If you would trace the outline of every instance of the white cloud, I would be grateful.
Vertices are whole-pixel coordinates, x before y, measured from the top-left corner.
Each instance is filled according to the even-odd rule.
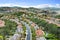
[[[52,4],[41,4],[33,7],[40,8],[51,7],[53,7],[60,8],[60,4],[50,5]]]
[[[20,5],[14,4],[0,4],[0,7],[9,7],[18,6]]]
[[[52,4],[43,4],[37,5],[33,6],[35,5],[31,6],[27,6],[26,4],[26,6],[18,4],[14,4],[10,3],[8,4],[0,4],[0,7],[14,7],[12,6],[24,7],[28,8],[29,7],[41,8],[49,7],[53,7],[60,8],[60,4],[50,5]]]
[[[15,4],[9,3],[10,4],[5,3],[7,4],[0,4],[0,7],[14,7],[15,6],[20,7],[24,7],[25,8],[26,7],[27,8],[31,6],[27,6],[19,4]]]
[[[57,5],[55,6],[60,8],[60,4],[55,4]]]

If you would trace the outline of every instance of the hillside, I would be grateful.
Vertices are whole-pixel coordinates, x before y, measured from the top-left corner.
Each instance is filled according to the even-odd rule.
[[[35,40],[39,38],[40,37],[44,37],[40,39],[44,40],[42,39],[47,40],[60,40],[60,30],[59,32],[60,28],[60,15],[55,15],[57,14],[59,14],[54,11],[41,9],[31,7],[29,8],[15,7],[0,7],[0,27],[1,25],[0,30],[0,39],[4,38],[2,39],[4,40],[8,40],[6,39],[12,40],[16,39],[17,40],[22,40],[20,39],[26,40],[24,39],[30,40],[31,37],[31,40]],[[57,35],[57,33],[58,33],[58,34]],[[15,39],[15,37],[16,37],[16,38]]]

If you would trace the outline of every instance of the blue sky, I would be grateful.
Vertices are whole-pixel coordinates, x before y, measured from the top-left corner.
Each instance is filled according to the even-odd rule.
[[[19,3],[29,5],[34,5],[45,4],[60,4],[60,1],[58,0],[0,0],[0,4],[9,3],[14,3],[21,4]]]
[[[60,5],[60,1],[58,0],[0,0],[0,6],[4,4],[6,5],[10,4],[8,5],[13,5],[11,4],[15,5],[26,6],[35,6],[39,5],[44,4],[54,5],[54,7],[57,3],[59,7]]]

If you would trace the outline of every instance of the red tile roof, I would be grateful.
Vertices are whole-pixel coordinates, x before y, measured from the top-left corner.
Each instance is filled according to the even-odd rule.
[[[43,36],[44,34],[45,33],[41,30],[40,29],[36,30],[36,35],[39,36]]]
[[[5,26],[5,22],[1,20],[0,21],[0,27],[1,27]]]

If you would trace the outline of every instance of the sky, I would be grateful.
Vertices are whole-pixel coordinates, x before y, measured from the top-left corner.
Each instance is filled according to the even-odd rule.
[[[38,8],[41,7],[39,8],[46,7],[60,7],[60,1],[58,0],[0,0],[0,6],[15,6],[28,7],[34,7]]]

